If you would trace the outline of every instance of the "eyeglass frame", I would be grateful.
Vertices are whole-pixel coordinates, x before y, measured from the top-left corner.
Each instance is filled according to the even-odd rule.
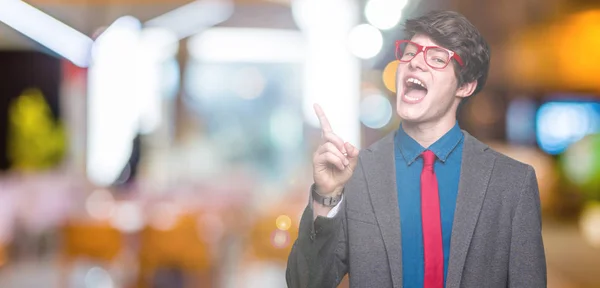
[[[456,60],[458,64],[462,67],[464,67],[464,63],[459,55],[453,51],[443,47],[437,46],[427,46],[416,43],[409,40],[398,40],[394,43],[396,44],[395,55],[397,60],[402,63],[407,63],[413,60],[418,54],[422,52],[425,63],[429,66],[434,69],[443,69],[447,67],[451,61],[449,61],[442,67],[435,67],[429,64],[426,58],[427,51],[432,48],[437,49],[441,49],[447,51],[449,54],[449,59],[452,60],[452,59]],[[401,60],[402,57],[398,57],[398,51],[402,43],[409,43],[414,45],[417,47],[417,51],[415,55],[409,60]]]

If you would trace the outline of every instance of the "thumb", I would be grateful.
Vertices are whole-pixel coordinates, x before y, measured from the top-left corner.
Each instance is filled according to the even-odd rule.
[[[348,142],[347,141],[344,145],[347,152],[347,156],[350,163],[349,165],[352,170],[354,170],[354,168],[356,165],[358,161],[359,150],[351,144]]]

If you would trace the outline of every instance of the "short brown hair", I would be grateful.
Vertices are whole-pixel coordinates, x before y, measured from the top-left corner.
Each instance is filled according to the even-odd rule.
[[[417,34],[422,34],[428,36],[439,45],[451,50],[458,54],[464,62],[463,68],[457,63],[453,63],[458,84],[458,87],[471,82],[477,80],[477,85],[472,95],[477,94],[484,86],[488,76],[490,57],[490,49],[486,41],[472,23],[461,14],[453,11],[433,11],[417,18],[407,20],[405,24],[405,36],[410,39]]]

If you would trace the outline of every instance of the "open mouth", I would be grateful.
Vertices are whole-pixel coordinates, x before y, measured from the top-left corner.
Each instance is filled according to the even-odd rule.
[[[405,80],[404,86],[404,98],[406,102],[416,103],[422,100],[426,95],[428,91],[427,87],[422,81],[414,77],[410,77]]]

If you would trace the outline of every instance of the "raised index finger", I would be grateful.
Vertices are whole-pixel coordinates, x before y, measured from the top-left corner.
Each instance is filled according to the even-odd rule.
[[[320,105],[315,103],[314,105],[314,109],[316,114],[318,118],[323,132],[333,132],[329,122],[325,114],[320,106]]]

